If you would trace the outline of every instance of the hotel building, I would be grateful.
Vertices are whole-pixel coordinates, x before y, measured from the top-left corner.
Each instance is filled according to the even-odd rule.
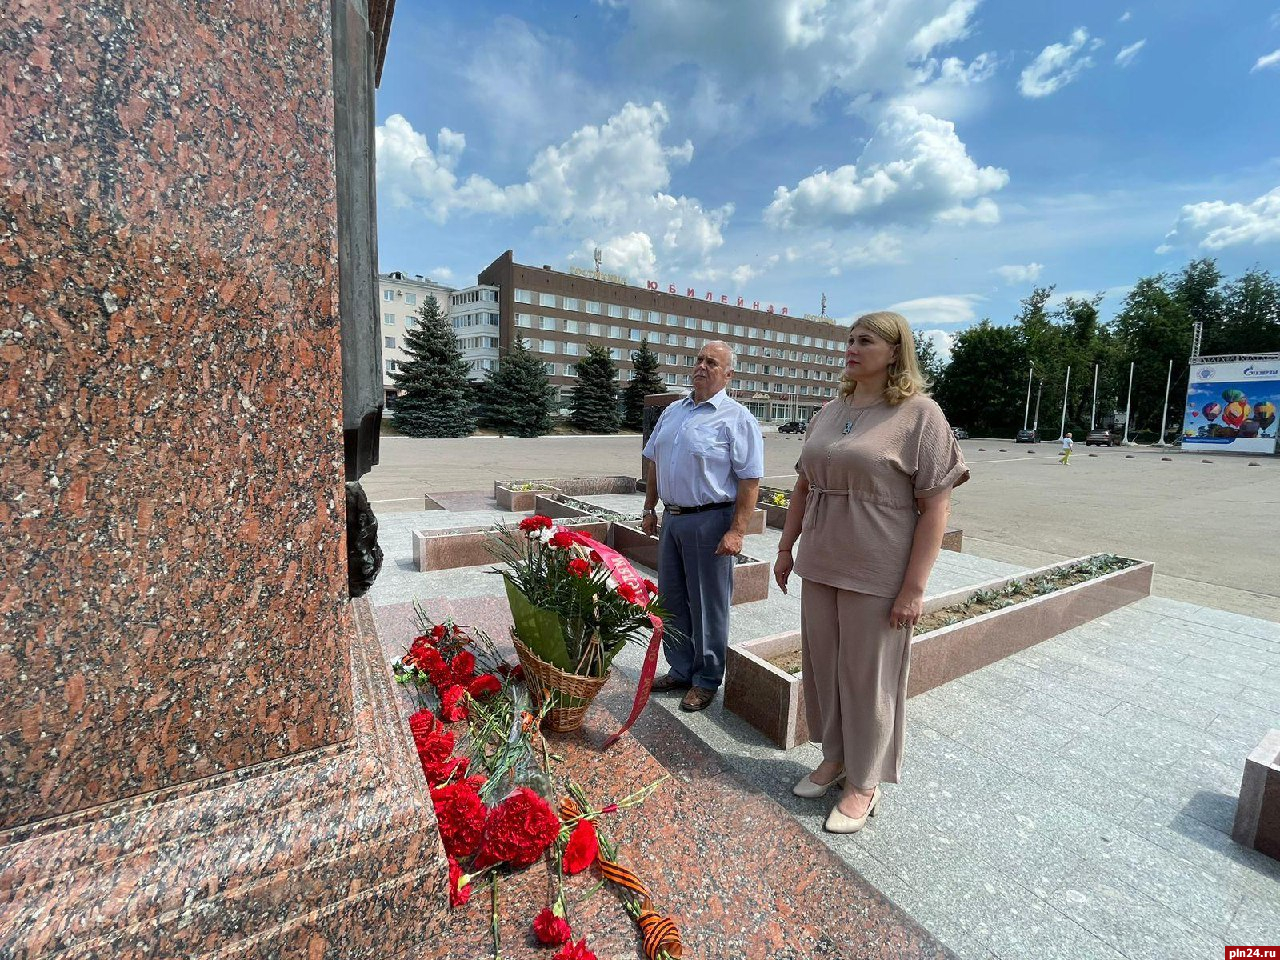
[[[574,382],[576,360],[590,343],[607,347],[620,372],[619,389],[631,379],[631,354],[645,339],[661,361],[660,372],[670,390],[691,389],[694,363],[699,347],[708,340],[724,340],[737,352],[737,366],[729,391],[761,420],[806,419],[837,394],[843,369],[846,330],[824,317],[791,315],[782,307],[706,291],[649,282],[642,286],[630,285],[625,278],[587,271],[563,272],[516,263],[509,250],[478,275],[478,286],[464,291],[492,291],[496,299],[498,352],[507,350],[517,334],[543,362],[565,408]],[[484,334],[457,329],[458,337],[491,336],[486,325]]]

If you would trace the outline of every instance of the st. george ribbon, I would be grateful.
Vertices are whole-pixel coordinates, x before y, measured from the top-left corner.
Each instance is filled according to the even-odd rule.
[[[630,714],[620,729],[606,740],[603,749],[608,749],[632,726],[648,701],[656,671],[663,632],[663,620],[650,612],[647,616],[653,628]],[[619,584],[628,586],[637,597],[644,598],[646,605],[653,597],[644,580],[634,569],[628,560],[617,551],[577,531],[566,530],[561,526],[560,531],[570,534],[574,542],[596,552],[607,570]]]

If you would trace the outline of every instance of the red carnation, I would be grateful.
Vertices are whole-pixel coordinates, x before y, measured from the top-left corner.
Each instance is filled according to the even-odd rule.
[[[416,744],[420,738],[425,738],[437,729],[438,725],[437,718],[428,710],[422,708],[409,717],[409,726]]]
[[[441,700],[440,715],[441,719],[449,723],[458,722],[468,719],[469,714],[466,699],[467,692],[465,687],[455,684],[444,689],[440,695]]]
[[[446,627],[444,623],[434,625],[431,631],[431,636],[434,641],[438,642],[444,639],[446,632]]]
[[[475,673],[476,658],[471,652],[463,650],[452,659],[450,666],[453,683],[465,685],[474,679]]]
[[[552,535],[549,541],[550,546],[558,548],[566,548],[575,545],[576,541],[570,533],[562,530]]]
[[[417,667],[427,673],[432,684],[438,688],[449,685],[452,681],[452,672],[449,665],[437,649],[425,646],[417,657]]]
[[[519,522],[519,528],[524,531],[528,532],[545,528],[550,528],[555,525],[551,518],[541,515],[534,515],[524,519]]]
[[[619,583],[617,590],[618,595],[628,602],[634,604],[644,606],[646,601],[641,597],[639,592],[633,585],[625,583]]]
[[[566,846],[562,861],[563,871],[570,875],[579,873],[586,869],[596,860],[599,851],[597,834],[593,823],[589,820],[582,820],[577,823],[572,832]]]
[[[575,943],[569,942],[553,956],[552,960],[598,960],[597,955],[588,948],[586,938]]]
[[[603,563],[603,559],[599,552],[592,548],[589,555],[591,561],[596,564],[600,564]]]
[[[590,573],[590,564],[585,559],[576,558],[569,561],[567,566],[569,573],[576,577],[587,577]]]
[[[442,842],[447,853],[454,857],[467,857],[475,852],[480,843],[488,813],[487,809],[477,792],[476,781],[480,778],[468,778],[431,790]]]
[[[486,824],[475,864],[477,870],[498,863],[505,862],[516,868],[528,866],[538,860],[558,837],[561,822],[543,798],[527,787],[520,787],[497,806],[491,813]]]
[[[566,943],[571,939],[572,933],[570,925],[564,918],[555,914],[551,908],[544,908],[534,919],[532,928],[536,938],[542,945],[551,946],[558,946]]]
[[[469,901],[472,891],[470,883],[461,884],[463,874],[456,860],[451,855],[448,859],[449,872],[450,902],[451,909],[465,904]]]
[[[450,763],[455,742],[454,733],[442,728],[438,728],[422,735],[415,735],[415,746],[421,763],[429,783],[438,783],[445,779],[441,774]]]
[[[474,699],[480,699],[498,693],[501,689],[501,682],[498,677],[490,673],[486,673],[475,678],[467,687],[468,694]]]
[[[645,587],[651,596],[656,596],[658,592],[658,585],[654,582],[646,578],[643,582]]]

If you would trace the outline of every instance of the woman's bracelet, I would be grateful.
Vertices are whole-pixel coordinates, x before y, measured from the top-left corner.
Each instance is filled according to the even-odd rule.
[[[783,547],[779,546],[777,553],[792,553],[792,548],[788,547]]]

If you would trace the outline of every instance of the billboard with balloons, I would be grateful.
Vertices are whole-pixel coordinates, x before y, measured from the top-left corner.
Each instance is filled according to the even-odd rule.
[[[1277,408],[1280,404],[1280,359],[1273,357],[1250,361],[1216,363],[1210,360],[1192,362],[1183,427],[1183,448],[1190,449],[1274,454],[1276,450]]]

